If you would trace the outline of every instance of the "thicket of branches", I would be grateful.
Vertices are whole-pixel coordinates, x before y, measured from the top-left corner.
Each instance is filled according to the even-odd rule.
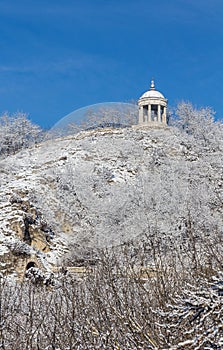
[[[39,126],[34,124],[28,119],[26,114],[18,112],[12,115],[7,113],[3,114],[0,118],[0,156],[6,156],[14,154],[23,148],[26,148],[41,141],[43,132]]]
[[[68,274],[56,276],[51,285],[45,285],[37,282],[42,280],[13,284],[9,283],[6,278],[0,277],[0,343],[1,349],[8,350],[51,350],[55,349],[66,350],[115,349],[119,350],[172,349],[201,349],[221,349],[223,344],[223,329],[222,325],[223,303],[223,295],[222,254],[212,240],[197,244],[195,237],[189,250],[182,251],[176,246],[165,258],[160,252],[159,243],[149,240],[138,243],[130,243],[116,249],[99,251],[99,262],[94,268],[90,268],[83,277],[78,279]]]
[[[177,105],[175,113],[174,112],[170,119],[170,124],[178,128],[181,132],[185,133],[190,136],[198,143],[199,147],[201,147],[201,151],[206,152],[206,147],[210,147],[214,151],[221,149],[222,145],[223,125],[222,120],[215,121],[215,113],[213,109],[209,107],[196,108],[189,102],[182,102]]]
[[[130,104],[126,104],[126,107],[123,103],[123,107],[119,109],[110,107],[106,108],[101,108],[97,111],[90,111],[92,110],[87,111],[86,115],[83,121],[81,122],[80,127],[82,129],[87,129],[91,128],[91,129],[99,127],[124,127],[132,125],[137,123],[137,110],[136,105],[131,106]]]
[[[67,124],[62,122],[54,128],[48,133],[49,138],[53,138],[59,136],[70,135],[75,134],[81,131],[86,130],[92,130],[94,129],[111,127],[116,128],[122,128],[129,127],[133,125],[137,124],[138,115],[136,103],[135,105],[134,103],[130,104],[120,103],[119,106],[115,106],[101,107],[96,110],[92,109],[88,109],[82,119],[77,121],[72,121]]]

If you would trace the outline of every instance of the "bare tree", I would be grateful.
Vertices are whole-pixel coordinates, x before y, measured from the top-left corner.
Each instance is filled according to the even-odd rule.
[[[23,148],[26,148],[40,141],[41,139],[42,131],[40,127],[34,124],[28,119],[26,114],[17,112],[13,116],[6,113],[0,117],[0,145],[1,143],[0,150],[0,155],[6,155],[13,154]]]

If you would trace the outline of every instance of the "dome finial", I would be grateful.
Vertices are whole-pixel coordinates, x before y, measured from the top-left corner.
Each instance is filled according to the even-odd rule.
[[[150,90],[155,90],[155,87],[154,78],[152,78],[151,83]]]

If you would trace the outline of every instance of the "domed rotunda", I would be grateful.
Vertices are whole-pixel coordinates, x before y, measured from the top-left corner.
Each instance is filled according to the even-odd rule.
[[[146,91],[140,98],[138,101],[139,111],[139,115],[138,124],[142,126],[163,126],[167,125],[167,121],[166,112],[168,100],[163,96],[163,94],[156,90],[155,87],[154,80],[152,80],[151,83],[150,90]]]

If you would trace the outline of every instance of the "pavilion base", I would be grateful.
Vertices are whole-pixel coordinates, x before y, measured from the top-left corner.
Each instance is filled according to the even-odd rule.
[[[167,124],[156,122],[152,122],[148,123],[143,123],[135,125],[132,125],[132,128],[135,129],[165,129],[169,128]]]

